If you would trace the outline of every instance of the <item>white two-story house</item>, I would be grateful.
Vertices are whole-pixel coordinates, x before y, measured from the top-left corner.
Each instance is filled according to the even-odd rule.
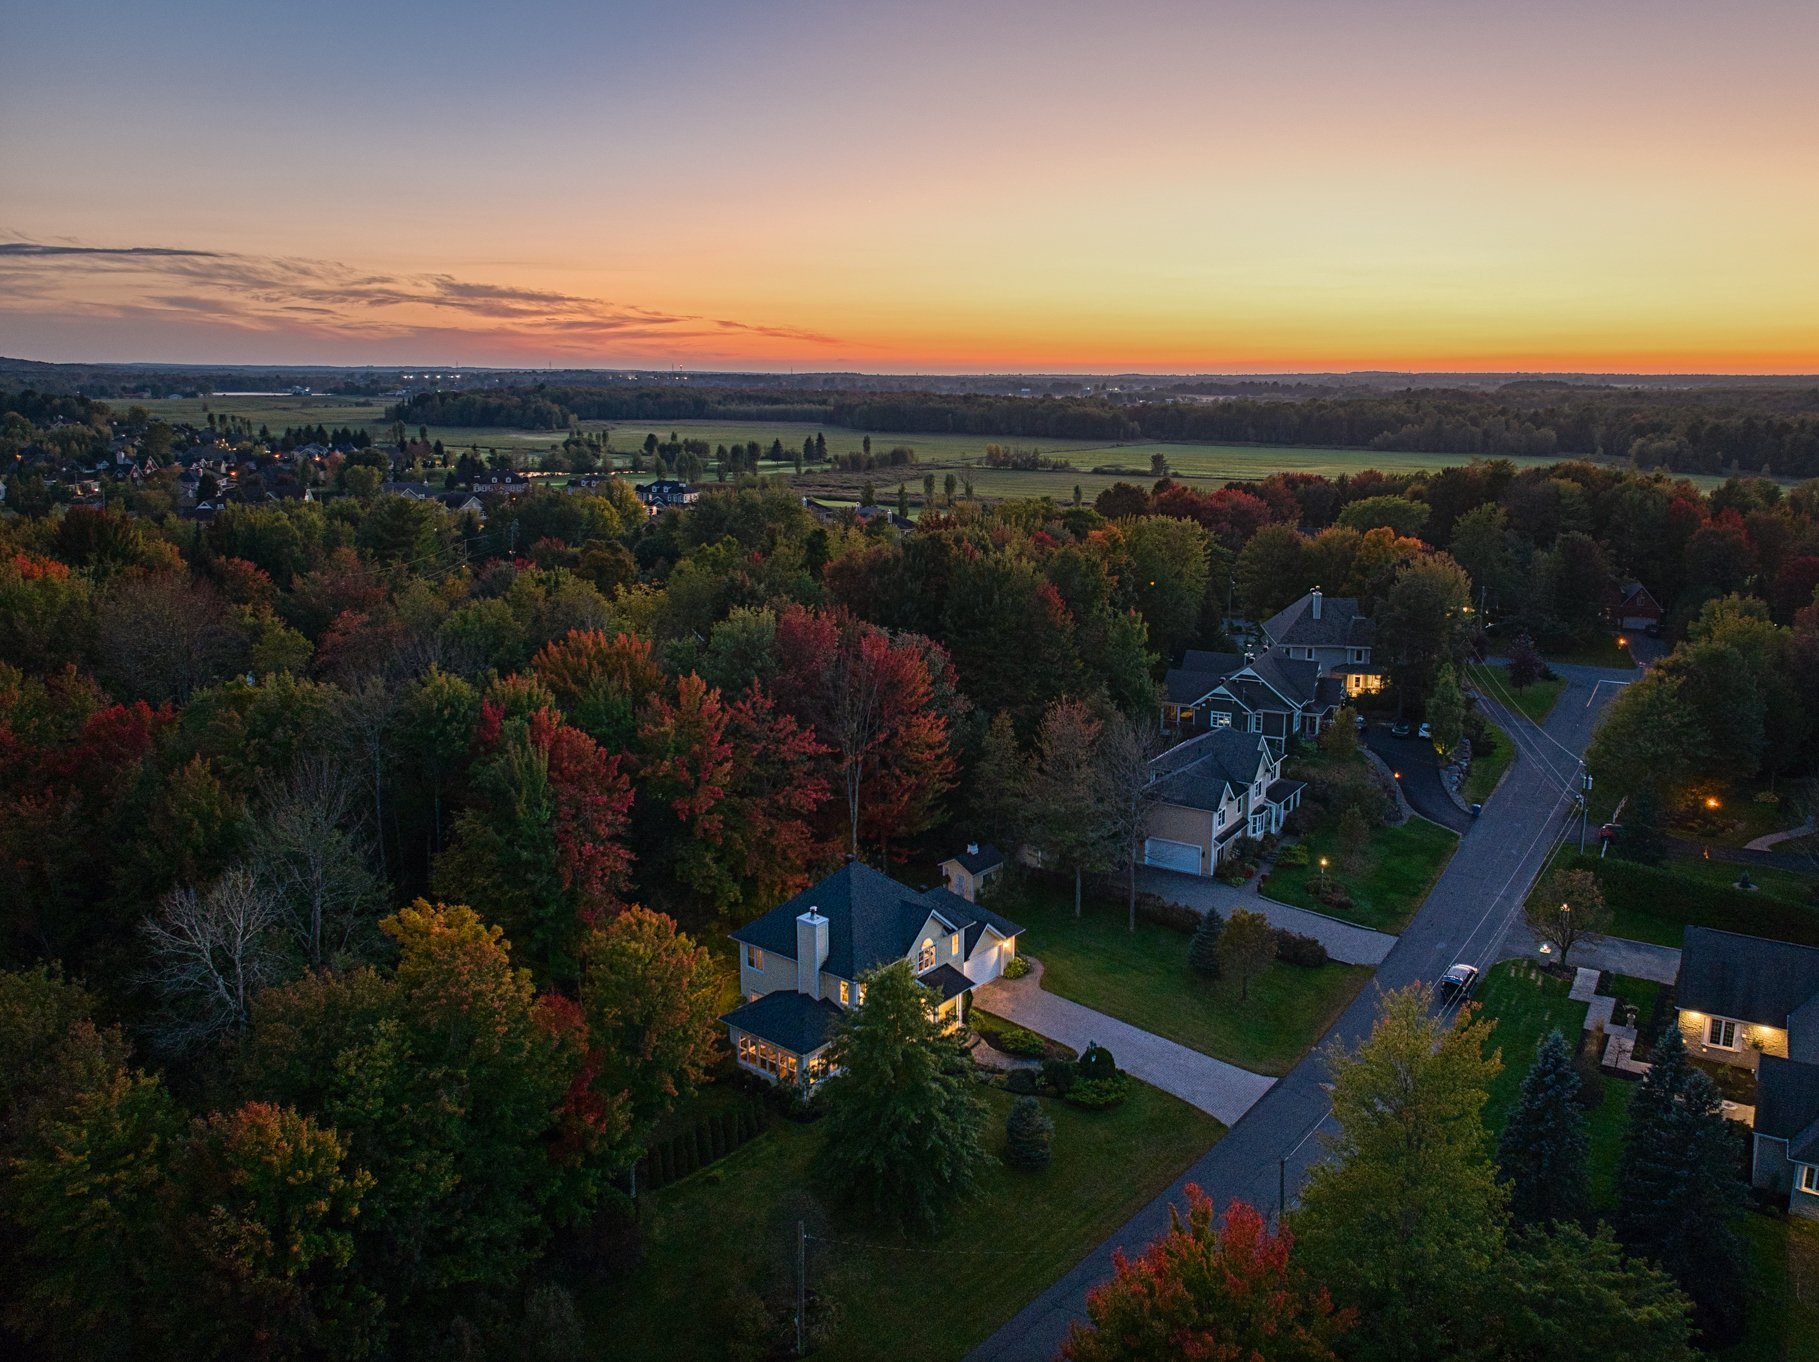
[[[828,1046],[843,1015],[864,1002],[864,976],[879,967],[906,959],[920,982],[936,993],[940,1014],[962,1023],[971,988],[996,978],[1015,955],[1020,926],[941,887],[918,892],[861,863],[850,862],[815,885],[731,934],[740,951],[740,987],[745,1003],[723,1017],[738,1064],[775,1082],[812,1087],[831,1074]]]
[[[1279,833],[1288,814],[1298,807],[1305,784],[1281,776],[1283,745],[1258,733],[1216,727],[1165,752],[1152,761],[1152,784],[1158,799],[1151,813],[1144,851],[1145,863],[1208,877],[1235,853],[1241,840]]]

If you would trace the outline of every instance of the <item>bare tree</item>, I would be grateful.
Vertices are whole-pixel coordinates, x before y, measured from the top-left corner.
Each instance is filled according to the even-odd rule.
[[[399,704],[399,689],[381,676],[372,675],[346,694],[340,713],[345,744],[366,769],[372,804],[374,838],[382,871],[386,871],[384,805],[389,736]]]
[[[1137,867],[1141,863],[1150,820],[1158,799],[1153,760],[1161,748],[1162,736],[1154,725],[1119,714],[1106,724],[1099,748],[1099,780],[1106,802],[1104,818],[1118,858],[1128,875],[1128,925],[1131,932],[1136,931]]]
[[[188,886],[171,892],[162,900],[159,913],[141,925],[153,957],[145,978],[166,1003],[166,1020],[159,1029],[164,1041],[180,1049],[246,1026],[252,997],[263,987],[282,976],[284,959],[281,936],[282,912],[273,895],[244,867],[229,868],[205,893]]]
[[[385,898],[383,883],[372,867],[372,850],[364,836],[348,829],[360,794],[358,781],[341,765],[320,757],[300,761],[285,785],[268,785],[264,791],[264,813],[254,837],[252,868],[259,881],[275,895],[310,967],[319,968],[333,956],[345,954],[358,933],[374,919]]]
[[[1084,872],[1102,870],[1111,860],[1113,845],[1103,781],[1101,750],[1105,725],[1083,701],[1063,699],[1050,703],[1037,733],[1032,794],[1038,841],[1045,854],[1075,874],[1074,915],[1081,916]]]

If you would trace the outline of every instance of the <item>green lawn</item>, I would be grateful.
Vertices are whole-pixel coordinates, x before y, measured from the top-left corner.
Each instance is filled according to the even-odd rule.
[[[1504,1068],[1492,1083],[1484,1114],[1486,1125],[1494,1140],[1500,1135],[1542,1037],[1558,1027],[1572,1047],[1580,1044],[1587,1004],[1568,999],[1569,979],[1544,973],[1527,962],[1506,961],[1490,969],[1476,996],[1486,1016],[1496,1021],[1491,1044],[1501,1053]],[[1590,1173],[1594,1203],[1603,1210],[1615,1205],[1616,1173],[1628,1108],[1637,1084],[1628,1080],[1600,1077],[1601,1101],[1586,1112],[1590,1142]],[[1606,976],[1599,988],[1627,1000],[1642,993],[1635,986],[1649,982]]]
[[[599,1354],[624,1362],[714,1362],[729,1356],[728,1334],[735,1315],[749,1316],[754,1306],[738,1289],[755,1291],[783,1329],[792,1317],[796,1224],[807,1222],[809,1288],[832,1298],[839,1322],[833,1342],[815,1355],[834,1362],[901,1358],[908,1339],[918,1359],[959,1359],[1171,1182],[1224,1132],[1217,1121],[1154,1089],[1134,1083],[1129,1101],[1108,1112],[1088,1113],[1045,1099],[1043,1105],[1055,1123],[1053,1164],[1040,1174],[994,1166],[977,1195],[956,1209],[936,1241],[922,1241],[873,1232],[819,1198],[812,1166],[821,1127],[781,1123],[712,1168],[645,1198],[642,1209],[647,1257],[634,1271],[583,1296],[581,1303]],[[1009,1095],[982,1088],[989,1104],[986,1147],[1001,1152]]]
[[[1727,1362],[1804,1362],[1819,1357],[1819,1224],[1796,1218],[1781,1219],[1752,1213],[1741,1222],[1752,1272],[1745,1339],[1740,1345],[1715,1355]]]
[[[1262,892],[1274,900],[1343,918],[1384,932],[1400,932],[1412,918],[1458,844],[1457,834],[1417,816],[1397,827],[1377,827],[1364,851],[1357,873],[1344,873],[1334,828],[1326,823],[1305,839],[1311,855],[1307,867],[1279,867],[1272,872]],[[1326,907],[1312,894],[1312,883],[1321,873],[1318,860],[1324,856],[1331,862],[1326,873],[1343,882],[1353,901],[1352,911],[1340,913]]]
[[[1548,868],[1588,869],[1597,876],[1604,896],[1614,915],[1610,935],[1679,947],[1685,925],[1698,925],[1819,946],[1819,906],[1808,896],[1816,878],[1777,868],[1746,867],[1757,890],[1740,890],[1732,887],[1746,866],[1695,857],[1673,857],[1657,866],[1647,866],[1615,857],[1577,856],[1570,847],[1562,847]],[[1531,895],[1542,892],[1540,881]]]
[[[1131,934],[1122,904],[1088,901],[1083,918],[1073,918],[1071,900],[1032,890],[994,905],[1027,929],[1018,945],[1043,963],[1043,988],[1214,1057],[1269,1075],[1285,1074],[1321,1036],[1370,977],[1370,968],[1332,963],[1314,970],[1276,962],[1250,983],[1248,999],[1242,999],[1235,980],[1207,981],[1186,966],[1188,936],[1141,920]]]
[[[1510,683],[1506,668],[1495,664],[1472,663],[1467,666],[1467,679],[1501,705],[1514,708],[1538,725],[1544,722],[1566,685],[1565,679],[1557,677],[1550,681],[1539,681],[1518,691]]]
[[[1462,787],[1462,794],[1468,803],[1482,803],[1489,797],[1512,762],[1515,754],[1514,743],[1503,729],[1485,719],[1485,725],[1495,736],[1495,748],[1486,755],[1474,754],[1471,766]]]

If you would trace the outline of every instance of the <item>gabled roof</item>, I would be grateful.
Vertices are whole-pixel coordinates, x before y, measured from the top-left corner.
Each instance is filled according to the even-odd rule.
[[[1790,1158],[1803,1162],[1819,1162],[1819,1065],[1765,1054],[1760,1059],[1757,1075],[1757,1101],[1754,1128],[1757,1133],[1788,1141]]]
[[[829,1000],[812,998],[793,989],[781,989],[764,995],[722,1016],[721,1021],[800,1056],[809,1054],[827,1043],[844,1013]]]
[[[1785,1029],[1789,1015],[1819,994],[1819,949],[1708,928],[1686,927],[1676,995],[1680,1008]]]
[[[968,933],[970,928],[988,926],[1007,938],[1023,930],[1009,920],[941,888],[918,892],[857,861],[847,864],[778,907],[731,933],[733,939],[793,961],[797,951],[797,918],[812,906],[828,919],[828,956],[822,968],[838,978],[857,979],[871,969],[906,957],[932,911],[957,932]],[[969,948],[981,932],[970,932]]]
[[[947,860],[957,863],[970,874],[976,875],[1002,865],[1004,859],[1002,853],[993,845],[989,843],[976,844],[976,850],[971,846]]]
[[[1224,728],[1212,730],[1166,751],[1152,763],[1157,773],[1154,790],[1163,802],[1196,809],[1215,810],[1224,803],[1230,793],[1248,788],[1271,749],[1262,735]]]
[[[1272,644],[1322,647],[1363,647],[1371,645],[1374,635],[1374,624],[1360,609],[1356,598],[1323,596],[1318,620],[1313,616],[1313,593],[1309,593],[1263,623],[1262,628]]]

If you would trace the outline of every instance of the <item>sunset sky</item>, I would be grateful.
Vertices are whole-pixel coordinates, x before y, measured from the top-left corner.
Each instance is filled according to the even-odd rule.
[[[1059,0],[647,0],[247,3],[243,0],[64,0],[8,7],[0,59],[0,354],[50,360],[655,366],[970,371],[1472,369],[1819,371],[1819,6],[1817,0],[1141,0],[1088,4]]]

